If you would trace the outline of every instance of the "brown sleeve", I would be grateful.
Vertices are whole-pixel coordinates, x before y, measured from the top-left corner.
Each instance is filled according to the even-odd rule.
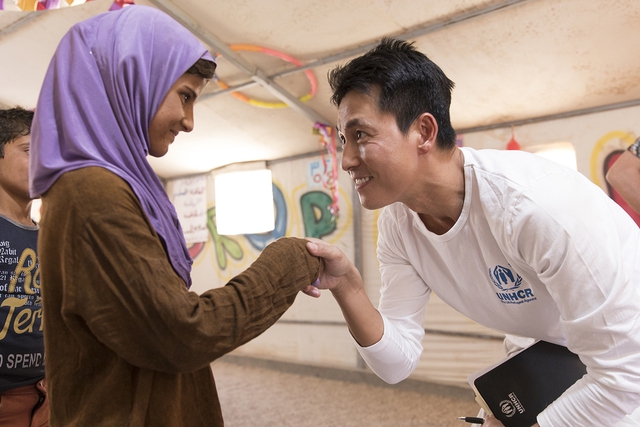
[[[83,205],[82,217],[64,221],[69,228],[66,233],[76,236],[72,249],[62,248],[70,261],[64,277],[65,286],[64,311],[66,316],[80,316],[96,339],[133,365],[166,372],[186,372],[198,369],[260,334],[275,322],[293,302],[299,290],[312,283],[318,274],[319,260],[308,253],[303,239],[282,238],[267,246],[256,261],[244,272],[232,279],[226,286],[208,291],[201,295],[187,291],[182,281],[172,268],[160,241],[143,212],[138,200],[126,183],[107,171],[108,177],[100,176],[100,186],[83,192],[77,185],[72,185]],[[69,204],[68,192],[62,190],[60,203]]]

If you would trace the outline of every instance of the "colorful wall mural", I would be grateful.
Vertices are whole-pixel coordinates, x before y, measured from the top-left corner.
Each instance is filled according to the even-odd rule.
[[[269,233],[240,235],[222,235],[218,233],[216,225],[215,190],[215,172],[209,173],[207,189],[207,219],[208,241],[189,245],[189,251],[194,261],[193,277],[195,290],[201,291],[222,285],[248,267],[268,244],[281,237],[288,236],[321,238],[332,243],[339,243],[349,257],[353,252],[353,243],[344,243],[351,241],[352,225],[351,182],[347,175],[340,178],[336,189],[330,175],[332,168],[331,162],[319,155],[282,164],[277,164],[270,167],[272,173],[275,217],[275,229]],[[336,197],[338,209],[334,209]]]
[[[238,240],[245,239],[253,249],[260,252],[271,242],[286,235],[287,229],[288,209],[283,192],[277,185],[273,184],[274,204],[276,214],[275,229],[268,233],[243,235],[239,236],[225,236],[218,233],[215,220],[215,205],[207,209],[207,224],[215,253],[217,265],[220,270],[226,270],[229,257],[237,261],[243,260],[244,252]],[[299,208],[302,214],[302,221],[304,228],[304,237],[323,238],[330,235],[336,231],[338,222],[336,217],[329,211],[333,201],[330,195],[322,191],[309,191],[301,195],[299,199]],[[193,244],[189,249],[192,258],[196,259],[204,250],[206,243]]]

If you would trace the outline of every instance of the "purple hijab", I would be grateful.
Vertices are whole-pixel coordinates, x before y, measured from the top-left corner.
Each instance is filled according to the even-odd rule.
[[[130,185],[164,244],[172,266],[189,287],[191,283],[190,273],[192,262],[176,212],[161,183],[146,159],[149,148],[149,125],[170,87],[183,74],[200,58],[214,61],[206,48],[186,29],[164,13],[154,8],[142,6],[132,6],[119,10],[104,13],[74,25],[62,39],[48,68],[40,94],[33,123],[30,153],[30,194],[35,198],[46,192],[63,173],[91,166],[102,167],[118,175]]]

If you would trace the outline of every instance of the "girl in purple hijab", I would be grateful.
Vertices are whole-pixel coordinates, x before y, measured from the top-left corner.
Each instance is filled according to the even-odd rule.
[[[106,13],[77,25],[66,36],[58,48],[47,73],[39,99],[33,133],[34,144],[31,149],[30,190],[32,197],[36,198],[45,193],[64,172],[91,166],[99,166],[111,171],[126,181],[139,199],[154,228],[164,242],[173,266],[189,288],[191,261],[176,213],[162,185],[145,157],[150,153],[149,125],[171,85],[199,59],[214,62],[209,53],[195,37],[183,27],[175,24],[169,16],[154,9],[129,7],[118,12]],[[191,124],[176,130],[189,132],[193,126],[193,117],[189,117]],[[210,75],[204,77],[211,78],[216,65],[212,62]]]
[[[30,195],[43,198],[39,245],[40,267],[33,274],[41,274],[46,361],[51,426],[164,426],[215,427],[224,425],[210,366],[210,362],[262,333],[284,313],[300,290],[308,289],[318,275],[319,261],[307,252],[304,239],[284,238],[270,244],[247,270],[231,280],[226,286],[198,294],[189,291],[191,261],[175,211],[146,157],[165,155],[177,134],[192,131],[194,103],[216,68],[211,56],[193,35],[164,13],[145,6],[133,6],[96,16],[73,26],[61,41],[45,77],[33,123],[30,165]]]

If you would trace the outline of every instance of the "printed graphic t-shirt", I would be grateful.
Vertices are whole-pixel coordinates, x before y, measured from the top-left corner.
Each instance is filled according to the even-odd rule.
[[[14,388],[34,383],[44,377],[44,350],[39,268],[36,252],[38,232],[38,226],[28,226],[20,224],[0,214],[0,326],[0,394]]]

